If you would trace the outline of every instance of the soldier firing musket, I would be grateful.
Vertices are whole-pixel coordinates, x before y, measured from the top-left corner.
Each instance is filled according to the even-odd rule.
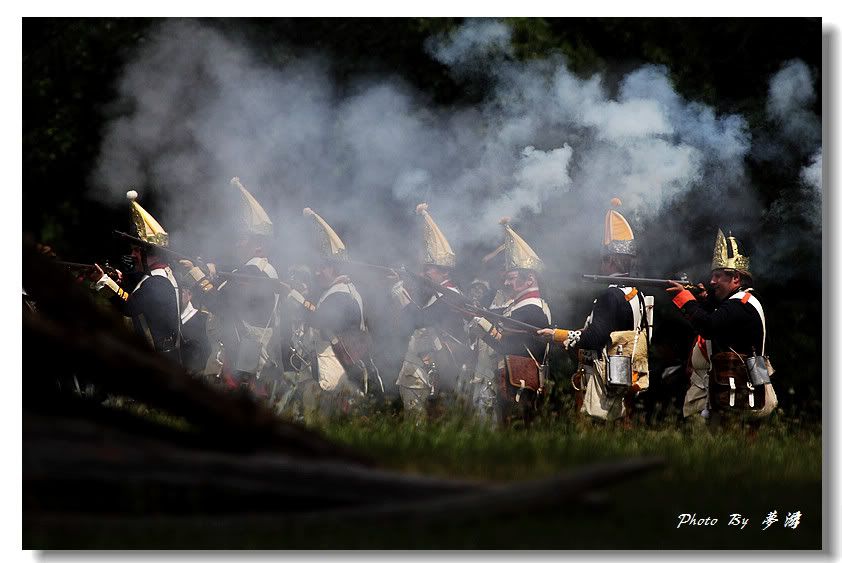
[[[539,327],[502,314],[496,313],[488,309],[476,305],[469,300],[464,294],[441,291],[441,287],[436,285],[428,279],[411,272],[407,272],[411,277],[435,292],[444,300],[447,305],[459,312],[470,318],[477,317],[484,317],[503,325],[507,325],[504,330],[515,332],[522,332],[529,335],[530,337],[539,338],[535,333],[543,327]]]
[[[142,245],[163,254],[171,256],[181,261],[188,261],[192,264],[204,266],[210,270],[210,275],[225,280],[231,280],[239,282],[249,282],[269,286],[278,294],[286,294],[292,289],[290,285],[278,279],[235,271],[218,270],[214,263],[206,263],[200,258],[190,256],[167,247],[163,247],[153,243],[139,239],[120,231],[112,232],[118,237],[129,241],[133,244]],[[96,266],[80,263],[57,261],[58,264],[81,269]]]
[[[216,337],[221,344],[222,363],[220,377],[230,390],[244,385],[260,397],[269,397],[266,381],[279,375],[279,359],[270,343],[276,330],[279,294],[287,291],[266,254],[267,244],[273,233],[273,225],[265,210],[235,176],[229,183],[242,200],[240,222],[232,249],[241,265],[232,272],[218,272],[213,264],[195,263],[190,257],[182,255],[179,261],[187,270],[193,281],[194,296],[199,303],[219,316],[221,320],[221,334]],[[259,282],[253,278],[261,278],[266,281]]]
[[[392,288],[392,294],[401,308],[400,325],[405,332],[411,335],[403,363],[396,382],[406,411],[420,414],[431,401],[435,403],[444,391],[446,396],[456,389],[458,380],[468,363],[465,328],[462,315],[451,308],[441,296],[444,292],[462,294],[450,278],[450,273],[455,264],[455,254],[447,240],[428,212],[426,202],[416,206],[416,213],[422,217],[424,224],[424,243],[422,259],[423,276],[438,288],[423,305],[412,299],[401,279]]]
[[[312,209],[304,208],[304,216],[312,219],[315,233],[312,239],[316,248],[310,264],[319,296],[315,304],[294,288],[289,293],[288,300],[302,309],[306,336],[303,343],[310,373],[302,374],[306,379],[295,382],[303,387],[302,393],[312,393],[320,398],[320,407],[329,414],[347,411],[369,391],[381,394],[385,391],[371,356],[371,342],[367,328],[362,299],[351,279],[343,270],[348,258],[345,245],[330,225]]]
[[[132,220],[137,236],[125,234],[132,243],[132,257],[135,271],[125,276],[119,274],[115,280],[96,263],[89,271],[89,276],[97,291],[107,288],[113,293],[112,301],[121,312],[132,319],[136,332],[146,339],[155,350],[180,364],[180,312],[178,284],[167,261],[167,253],[162,251],[168,247],[168,234],[161,226],[136,200],[138,196],[137,191],[131,190],[126,193],[131,209]],[[124,290],[118,283],[132,287],[131,291]]]
[[[481,334],[486,342],[498,353],[498,373],[497,404],[501,422],[518,413],[527,421],[532,418],[539,400],[547,385],[546,379],[549,344],[537,338],[538,332],[551,324],[551,313],[548,305],[541,296],[538,277],[544,268],[543,262],[526,241],[511,228],[508,217],[500,220],[504,230],[505,272],[504,288],[511,300],[500,314],[485,310],[478,311],[469,328]]]
[[[465,294],[448,291],[443,291],[442,286],[422,275],[408,270],[404,267],[393,268],[385,266],[353,261],[348,261],[349,266],[355,266],[379,272],[396,279],[403,279],[408,278],[432,292],[445,301],[448,306],[470,318],[479,316],[488,318],[510,326],[514,330],[519,330],[533,334],[541,328],[495,312],[475,304]]]
[[[578,370],[571,378],[576,394],[576,407],[578,411],[603,420],[614,420],[630,413],[635,395],[649,386],[647,349],[652,330],[654,299],[650,296],[646,296],[627,280],[647,279],[628,277],[634,265],[637,252],[633,231],[623,215],[614,209],[609,209],[605,217],[601,264],[603,276],[585,276],[591,280],[610,284],[594,301],[593,308],[582,329],[549,329],[541,331],[578,358]],[[611,201],[612,207],[620,207],[621,201],[614,197]]]
[[[690,364],[692,371],[683,409],[684,417],[691,417],[698,413],[717,424],[721,417],[741,412],[752,417],[766,417],[776,408],[777,398],[770,377],[774,372],[767,356],[765,312],[753,289],[753,277],[749,269],[750,260],[730,233],[728,238],[718,229],[711,266],[710,292],[697,295],[675,284],[667,290],[673,295],[673,303],[682,313],[699,336],[691,351]]]

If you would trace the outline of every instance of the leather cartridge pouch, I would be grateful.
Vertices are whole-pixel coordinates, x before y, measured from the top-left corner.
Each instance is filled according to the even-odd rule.
[[[748,375],[744,360],[744,356],[732,351],[728,351],[715,354],[711,358],[713,382],[718,385],[729,386],[732,379],[737,387],[747,387]]]
[[[745,360],[747,356],[731,351],[715,353],[711,359],[712,368],[709,388],[711,406],[717,410],[754,410],[761,409],[765,403],[765,389],[761,386],[754,387],[750,380]]]
[[[365,363],[368,358],[371,347],[371,338],[368,332],[360,331],[349,331],[337,336],[336,340],[331,345],[339,361],[346,370],[359,366],[359,362]]]
[[[505,367],[509,384],[515,388],[522,388],[537,392],[542,386],[541,375],[539,371],[539,367],[531,357],[527,356],[505,355]]]

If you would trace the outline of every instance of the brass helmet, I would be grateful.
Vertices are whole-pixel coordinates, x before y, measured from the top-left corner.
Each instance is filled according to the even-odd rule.
[[[518,235],[509,225],[510,217],[503,217],[500,221],[504,231],[505,270],[509,271],[517,269],[525,269],[532,270],[538,273],[542,272],[544,268],[544,264],[542,260],[526,242],[523,238]]]
[[[322,258],[331,259],[335,259],[343,261],[347,261],[348,257],[345,245],[341,239],[327,222],[310,208],[308,207],[303,209],[303,215],[308,216],[313,218],[316,229],[316,237],[318,241],[318,248],[319,254]]]
[[[749,257],[741,254],[736,240],[729,232],[729,236],[725,237],[721,229],[718,229],[716,241],[715,242],[711,270],[724,269],[733,269],[750,276],[749,265]]]
[[[136,201],[138,194],[136,190],[129,190],[126,195],[130,204],[132,221],[138,238],[150,243],[165,247],[168,246],[168,234],[158,222]]]
[[[273,225],[267,214],[263,208],[252,195],[243,185],[238,177],[233,177],[229,184],[239,190],[244,202],[241,220],[246,232],[251,235],[273,236]]]
[[[605,219],[602,254],[622,254],[632,256],[636,256],[637,250],[633,232],[628,222],[622,214],[613,209],[609,209],[605,215]],[[619,207],[623,204],[620,199],[615,197],[611,201],[612,207]]]
[[[442,267],[451,268],[455,266],[456,260],[455,254],[446,238],[435,222],[427,211],[428,207],[428,203],[421,203],[416,206],[416,213],[422,216],[424,223],[424,245],[423,250],[422,263]]]

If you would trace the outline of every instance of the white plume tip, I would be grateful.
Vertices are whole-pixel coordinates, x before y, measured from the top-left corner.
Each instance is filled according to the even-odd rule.
[[[137,191],[133,190],[129,190],[128,192],[127,190],[126,196],[129,201],[134,201],[137,199],[138,195]]]
[[[420,214],[428,209],[428,205],[425,201],[424,203],[419,203],[416,207],[416,214]]]

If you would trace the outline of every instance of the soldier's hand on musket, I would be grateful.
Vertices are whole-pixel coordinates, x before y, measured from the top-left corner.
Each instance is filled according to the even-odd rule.
[[[179,259],[179,264],[187,270],[188,274],[194,281],[195,285],[199,287],[203,292],[207,292],[213,289],[214,287],[206,273],[198,266],[194,265],[192,261],[185,259]]]
[[[707,288],[701,283],[688,289],[690,290],[696,298],[703,300],[707,298]],[[667,292],[674,293],[678,293],[688,288],[686,283],[685,284],[671,280],[667,283],[671,284],[666,289]]]
[[[554,333],[554,329],[550,328],[545,328],[537,331],[537,333],[542,340],[551,341],[553,338]]]
[[[481,335],[486,334],[497,340],[501,340],[502,334],[498,328],[486,318],[482,317],[473,317],[473,320],[469,323],[468,327],[470,334]]]
[[[113,267],[106,261],[102,267],[103,272],[113,280],[119,284],[122,280],[122,272],[119,270]]]
[[[88,275],[89,280],[93,282],[97,282],[106,274],[103,270],[98,264],[94,263],[92,268],[89,270]]]
[[[699,299],[703,300],[707,299],[708,295],[708,288],[704,284],[700,283],[694,287],[689,290]]]

